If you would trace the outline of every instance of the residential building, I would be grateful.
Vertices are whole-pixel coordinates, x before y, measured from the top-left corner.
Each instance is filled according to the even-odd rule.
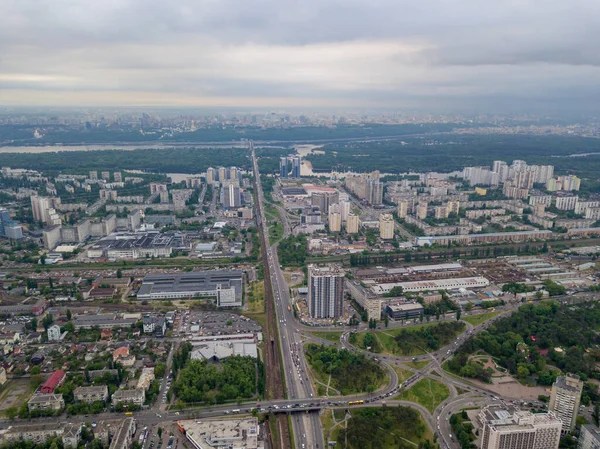
[[[288,168],[288,159],[285,155],[284,157],[280,157],[280,178],[287,178],[289,173]]]
[[[578,197],[576,196],[562,196],[556,198],[556,208],[560,210],[574,210],[576,205],[578,201]]]
[[[62,410],[65,405],[63,397],[61,394],[57,394],[49,393],[48,394],[36,393],[29,399],[28,404],[28,408],[30,412],[36,410]]]
[[[347,218],[346,225],[346,232],[349,234],[357,234],[359,231],[359,217],[358,215],[353,213],[349,213]]]
[[[241,207],[241,192],[239,187],[232,184],[227,185],[223,187],[221,191],[221,197],[222,207],[225,209],[233,209]]]
[[[7,374],[5,368],[0,366],[0,386],[4,385],[7,381]]]
[[[5,237],[11,240],[19,240],[23,238],[22,227],[13,220],[10,217],[9,211],[5,209],[0,209],[0,236]]]
[[[206,172],[206,180],[207,184],[212,185],[217,180],[218,174],[214,168],[210,167],[209,167]]]
[[[358,282],[346,278],[344,281],[344,285],[353,299],[367,312],[368,319],[381,320],[381,307],[382,301],[368,289],[364,288]]]
[[[136,431],[136,423],[134,419],[129,417],[123,420],[112,440],[109,449],[123,449],[130,448],[133,444],[133,438]]]
[[[334,205],[339,203],[339,194],[336,190],[335,192],[316,192],[312,193],[311,198],[311,205],[319,208],[320,212],[323,214],[329,211],[330,206]]]
[[[398,202],[398,204],[397,213],[399,218],[404,218],[408,215],[409,207],[409,202],[404,200]]]
[[[423,220],[427,217],[427,209],[428,207],[427,202],[421,201],[420,203],[419,201],[416,211],[416,215],[418,219]]]
[[[600,429],[592,424],[586,424],[581,426],[580,431],[578,442],[578,449],[600,449]]]
[[[123,390],[117,390],[112,396],[112,405],[115,406],[120,403],[126,404],[130,403],[141,406],[145,403],[145,390],[135,388],[137,389]]]
[[[77,387],[74,391],[74,397],[76,401],[88,403],[99,401],[105,402],[108,398],[108,389],[106,385],[99,386],[83,386]]]
[[[61,336],[60,326],[56,325],[51,325],[47,330],[48,341],[59,341]]]
[[[480,433],[481,443],[481,449],[558,449],[560,440],[562,421],[552,412],[535,414],[529,411],[520,411],[513,408],[501,405],[489,405],[481,410],[478,416],[481,427]]]
[[[379,217],[379,224],[380,238],[389,240],[394,238],[394,228],[395,224],[394,217],[390,214],[381,214]]]
[[[142,371],[138,380],[136,388],[147,391],[155,377],[154,372],[154,368],[144,367]]]
[[[333,204],[329,206],[328,215],[328,224],[330,232],[341,232],[341,227],[342,221],[341,216],[340,209],[338,204]]]
[[[310,316],[314,318],[338,318],[342,316],[343,312],[343,283],[345,274],[340,265],[331,264],[321,267],[311,264],[308,268],[308,303]]]
[[[295,156],[291,158],[292,168],[292,172],[291,176],[294,178],[300,178],[301,176],[301,157],[299,156]]]
[[[553,384],[550,399],[548,410],[554,412],[562,421],[562,431],[565,433],[572,431],[575,427],[577,415],[584,383],[577,375],[568,374],[565,376],[559,376]]]

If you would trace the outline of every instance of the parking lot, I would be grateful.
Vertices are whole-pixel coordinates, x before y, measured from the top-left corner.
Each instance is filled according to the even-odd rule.
[[[229,335],[241,333],[252,333],[261,331],[261,326],[255,321],[243,316],[229,312],[205,311],[188,311],[183,314],[179,323],[179,330],[182,334],[194,336],[199,335]]]

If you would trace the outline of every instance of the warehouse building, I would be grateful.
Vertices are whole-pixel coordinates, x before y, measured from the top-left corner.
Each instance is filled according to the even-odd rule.
[[[490,283],[485,277],[467,277],[463,278],[458,278],[440,279],[419,281],[377,284],[372,287],[373,292],[379,295],[387,294],[393,287],[402,287],[404,292],[438,291],[441,290],[456,290],[472,288],[482,288],[490,285]]]
[[[205,271],[182,273],[152,274],[145,277],[137,296],[139,300],[172,299],[203,298],[203,297],[214,298],[218,307],[242,307],[242,292],[243,272],[236,270],[229,271]]]

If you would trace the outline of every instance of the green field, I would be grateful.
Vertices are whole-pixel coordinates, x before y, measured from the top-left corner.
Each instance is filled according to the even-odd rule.
[[[433,413],[436,407],[450,395],[448,387],[441,383],[427,378],[423,378],[411,387],[394,398],[397,400],[404,400],[417,403],[423,406],[432,413]]]
[[[501,313],[502,312],[486,312],[488,313],[483,313],[475,315],[468,316],[461,318],[462,320],[467,322],[474,326],[477,326],[493,318]]]
[[[269,240],[270,244],[274,244],[275,243],[283,238],[284,231],[284,227],[282,223],[280,221],[269,224]]]
[[[438,447],[430,441],[433,437],[427,425],[418,411],[412,408],[404,406],[390,407],[379,408],[369,407],[351,409],[351,417],[348,422],[347,429],[340,425],[334,431],[337,447],[349,449],[364,449],[368,448],[389,449],[410,449],[423,448],[432,449]]]
[[[395,371],[398,376],[398,379],[399,383],[402,383],[413,375],[413,372],[409,370],[403,369],[399,367],[395,366],[393,366],[394,371]]]

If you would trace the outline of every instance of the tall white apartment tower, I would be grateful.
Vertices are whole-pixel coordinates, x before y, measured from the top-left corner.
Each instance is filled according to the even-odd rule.
[[[562,421],[562,431],[565,433],[572,431],[575,427],[578,409],[580,404],[580,400],[584,383],[579,377],[575,375],[568,374],[565,376],[559,376],[553,384],[551,394],[549,406],[549,411],[553,411]]]
[[[308,266],[308,304],[310,316],[314,318],[340,318],[343,314],[343,287],[345,274],[340,265],[332,264],[322,267],[312,264]]]

